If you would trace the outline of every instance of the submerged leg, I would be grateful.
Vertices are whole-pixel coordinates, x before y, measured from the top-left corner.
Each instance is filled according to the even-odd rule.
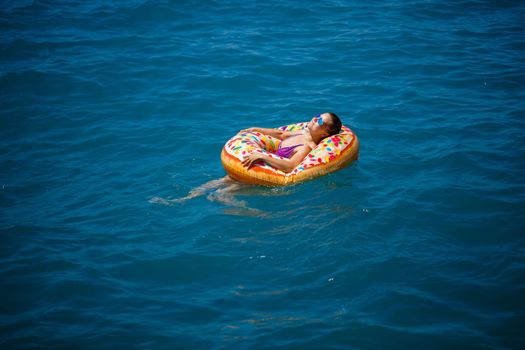
[[[156,203],[160,204],[169,205],[172,203],[181,203],[189,199],[201,196],[212,191],[217,189],[219,190],[223,187],[238,185],[241,186],[236,181],[227,176],[224,177],[219,179],[212,180],[197,187],[193,189],[184,197],[179,198],[175,199],[166,199],[158,197],[154,197],[149,200],[150,203]]]
[[[216,189],[220,190],[220,188],[224,186],[228,186],[232,184],[236,184],[235,181],[228,176],[218,179],[210,181],[191,190],[188,195],[179,199],[181,201],[197,197]]]
[[[231,183],[225,187],[217,189],[215,192],[210,193],[207,197],[208,200],[213,201],[217,201],[224,204],[233,206],[246,207],[246,202],[238,200],[232,195],[237,191],[244,186],[240,183]]]
[[[269,215],[269,214],[254,208],[248,207],[246,201],[237,200],[233,195],[248,185],[246,185],[230,178],[228,175],[222,178],[210,181],[191,190],[187,196],[175,199],[166,199],[158,197],[154,197],[149,200],[150,203],[154,203],[166,205],[171,205],[174,203],[181,203],[189,199],[198,197],[207,193],[207,199],[211,201],[215,201],[233,208],[226,211],[230,214],[235,215],[247,215],[265,217]]]
[[[270,215],[258,209],[249,207],[245,201],[237,200],[234,196],[234,194],[247,185],[240,183],[233,183],[225,187],[217,190],[208,194],[207,199],[211,201],[216,201],[222,204],[226,205],[231,208],[224,211],[228,213],[228,214],[235,215],[264,217],[268,217]]]

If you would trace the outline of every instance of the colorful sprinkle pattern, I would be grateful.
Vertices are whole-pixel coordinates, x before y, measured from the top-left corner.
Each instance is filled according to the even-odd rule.
[[[344,125],[339,134],[326,138],[319,143],[292,172],[288,173],[278,170],[263,162],[256,164],[277,174],[285,176],[291,176],[309,168],[328,163],[339,155],[345,149],[350,146],[355,136],[351,130]],[[262,153],[274,158],[283,158],[275,154],[281,141],[279,139],[257,132],[244,132],[236,135],[227,142],[224,148],[227,153],[242,161],[247,154],[254,152]],[[307,126],[306,122],[279,127],[279,129],[285,131],[299,131],[303,129]]]

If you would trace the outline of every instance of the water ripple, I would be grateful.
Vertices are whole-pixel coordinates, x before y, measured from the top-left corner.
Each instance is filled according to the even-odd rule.
[[[328,1],[322,4],[270,2],[207,1],[203,3],[134,0],[105,3],[22,1],[4,5],[0,13],[0,100],[0,205],[2,320],[1,336],[6,347],[96,347],[199,348],[421,348],[518,348],[522,343],[520,318],[523,314],[524,226],[522,216],[525,200],[525,130],[523,5],[514,1],[417,1],[389,3]],[[251,126],[274,127],[311,118],[321,111],[334,111],[360,136],[360,161],[336,173],[284,190],[245,186],[227,194],[212,189],[186,202],[174,202],[196,187],[225,175],[219,159],[222,144],[239,130]]]

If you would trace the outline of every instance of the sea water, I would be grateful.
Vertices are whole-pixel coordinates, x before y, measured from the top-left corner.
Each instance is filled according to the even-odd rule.
[[[515,349],[524,347],[525,293],[525,4],[520,1],[194,1],[19,1],[0,6],[0,297],[0,346],[4,349],[26,348],[73,349],[254,349]],[[240,129],[254,126],[272,127],[303,121],[328,110],[334,112],[360,137],[360,160],[342,171],[285,189],[245,186],[225,194],[218,188],[181,203],[174,201],[204,183],[225,176],[219,157],[222,145]]]

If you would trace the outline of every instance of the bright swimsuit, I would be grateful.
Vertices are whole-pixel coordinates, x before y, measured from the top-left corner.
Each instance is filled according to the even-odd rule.
[[[303,146],[303,144],[298,144],[293,146],[281,147],[282,143],[280,143],[278,149],[276,153],[277,155],[286,158],[290,158],[295,152],[294,153],[295,148],[300,147],[298,146]]]

